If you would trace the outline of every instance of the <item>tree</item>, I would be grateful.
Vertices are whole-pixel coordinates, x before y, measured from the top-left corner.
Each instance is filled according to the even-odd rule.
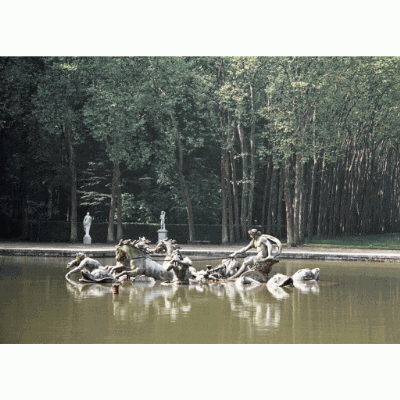
[[[2,86],[0,93],[0,167],[2,172],[0,176],[2,189],[0,207],[1,222],[4,230],[14,237],[18,236],[22,239],[29,239],[29,223],[33,215],[40,216],[42,211],[40,207],[41,200],[34,195],[35,189],[41,186],[41,180],[35,169],[51,157],[50,153],[45,152],[46,146],[43,146],[43,135],[33,114],[34,108],[32,97],[36,92],[38,76],[44,68],[42,59],[25,57],[0,57],[0,79]],[[46,166],[50,174],[52,167],[50,162]],[[19,226],[18,221],[22,221],[22,227]]]
[[[70,212],[71,232],[70,241],[75,243],[78,239],[77,216],[77,185],[76,152],[75,148],[76,144],[81,142],[85,131],[83,123],[82,112],[82,108],[87,98],[87,94],[86,90],[87,82],[85,75],[82,75],[79,66],[83,59],[70,57],[53,57],[44,59],[46,67],[43,73],[40,77],[38,90],[35,98],[36,112],[36,116],[43,127],[50,135],[63,136],[66,140],[69,157],[70,183],[71,183],[70,198]]]
[[[204,146],[206,130],[205,129],[206,115],[201,113],[204,103],[201,92],[202,86],[197,74],[199,66],[194,59],[187,59],[180,57],[150,58],[149,79],[150,86],[153,95],[152,102],[147,104],[146,111],[150,113],[162,135],[165,144],[164,153],[168,156],[163,158],[164,164],[163,168],[167,169],[172,166],[176,174],[186,207],[190,241],[195,240],[194,215],[191,193],[187,181],[185,166],[194,150]]]
[[[117,241],[123,237],[122,226],[122,198],[120,164],[125,161],[132,169],[140,165],[148,159],[151,153],[151,148],[146,146],[146,142],[142,137],[145,133],[143,129],[145,121],[140,113],[142,92],[141,92],[143,64],[147,62],[140,58],[112,58],[95,58],[88,60],[85,65],[85,69],[90,76],[91,82],[89,92],[91,96],[84,109],[85,122],[92,135],[105,146],[108,158],[113,163],[113,173],[107,242],[114,242],[114,222],[115,212],[117,208]]]

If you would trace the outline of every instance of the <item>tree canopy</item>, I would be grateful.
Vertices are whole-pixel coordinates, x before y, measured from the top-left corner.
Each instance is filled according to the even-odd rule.
[[[167,211],[167,222],[187,225],[187,240],[196,240],[196,224],[222,225],[221,243],[246,240],[248,229],[257,226],[267,233],[286,239],[289,246],[296,246],[314,237],[399,231],[400,191],[399,126],[400,58],[396,57],[0,57],[0,114],[2,187],[0,206],[4,237],[29,238],[29,223],[35,220],[68,221],[71,225],[71,241],[77,240],[77,223],[89,210],[96,221],[109,221],[107,240],[111,242],[123,236],[122,222],[158,223],[161,209]],[[117,221],[117,235],[113,232]]]

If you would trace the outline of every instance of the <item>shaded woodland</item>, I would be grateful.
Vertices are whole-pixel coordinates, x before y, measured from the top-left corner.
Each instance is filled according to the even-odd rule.
[[[161,209],[167,212],[166,224],[184,224],[188,240],[196,240],[196,224],[222,225],[221,243],[248,240],[247,230],[258,225],[264,232],[287,240],[287,246],[296,246],[312,239],[342,235],[373,234],[399,231],[400,191],[399,127],[400,61],[399,57],[0,57],[0,148],[1,182],[0,209],[1,237],[29,239],[29,226],[35,221],[69,221],[71,242],[76,241],[83,217],[89,210],[96,221],[108,221],[107,242],[113,242],[123,237],[123,222],[158,223]]]

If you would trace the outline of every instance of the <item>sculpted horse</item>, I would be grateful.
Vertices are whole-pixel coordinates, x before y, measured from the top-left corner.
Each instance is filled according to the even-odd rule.
[[[119,279],[123,276],[126,276],[134,278],[141,275],[154,278],[155,280],[168,281],[172,281],[174,278],[174,271],[167,271],[164,267],[153,260],[149,257],[150,249],[148,245],[150,242],[143,237],[136,241],[130,240],[121,240],[116,249],[120,262],[124,262],[128,259],[130,266],[130,270],[123,271],[115,276],[115,279]]]

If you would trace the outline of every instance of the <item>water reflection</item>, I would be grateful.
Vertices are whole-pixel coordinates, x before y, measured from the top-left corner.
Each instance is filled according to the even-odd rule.
[[[266,285],[242,285],[233,283],[184,286],[124,282],[120,286],[119,294],[113,295],[111,284],[85,284],[78,281],[76,285],[69,285],[65,279],[65,261],[56,259],[36,264],[11,258],[0,261],[0,343],[400,343],[400,265],[377,263],[336,263],[285,261],[280,262],[274,272],[290,275],[300,268],[321,267],[321,279],[318,283],[306,282],[296,283],[294,288],[271,288]]]
[[[193,308],[198,311],[209,307],[216,308],[222,304],[229,303],[230,318],[238,318],[248,320],[256,327],[278,327],[281,320],[281,303],[289,299],[294,291],[298,290],[305,294],[319,294],[319,287],[317,282],[296,282],[293,288],[271,288],[263,284],[256,284],[244,285],[237,282],[219,283],[214,283],[203,285],[169,285],[158,283],[137,283],[125,282],[120,285],[120,294],[112,294],[113,317],[118,321],[134,320],[140,322],[146,321],[150,316],[155,315],[160,318],[165,318],[171,322],[175,322],[180,318],[188,318]],[[74,285],[67,282],[67,288],[77,302],[92,297],[111,296],[112,290],[111,285],[85,284],[78,283]]]
[[[319,286],[317,281],[294,281],[294,287],[302,292],[308,293],[310,292],[314,294],[319,294]]]
[[[111,285],[101,284],[103,285],[97,284],[81,284],[69,282],[67,280],[66,285],[67,289],[73,296],[75,300],[81,300],[86,298],[97,297],[102,297],[110,294],[111,290]]]
[[[289,297],[289,292],[288,294],[287,289],[284,289],[280,287],[267,287],[267,290],[271,293],[273,297],[279,300],[284,299]]]

